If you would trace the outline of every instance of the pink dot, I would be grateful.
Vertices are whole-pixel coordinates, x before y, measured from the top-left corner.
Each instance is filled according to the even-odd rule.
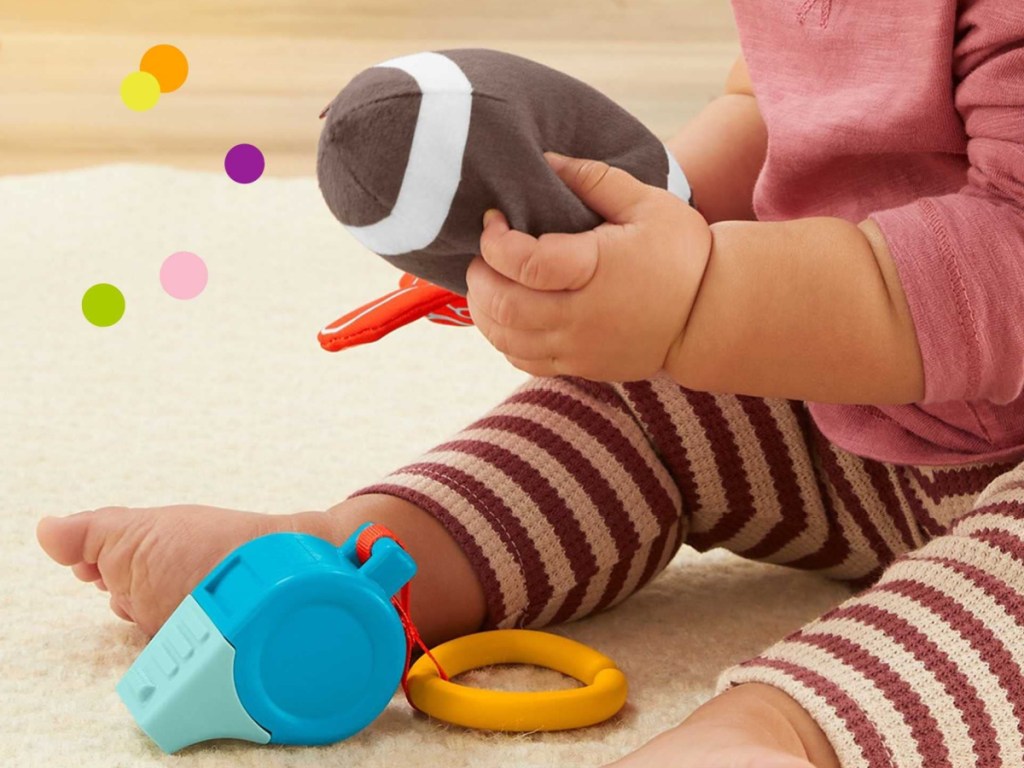
[[[177,252],[166,258],[160,270],[160,282],[165,291],[172,297],[185,300],[194,298],[202,292],[207,284],[208,276],[207,268],[203,260],[195,254],[190,252]]]

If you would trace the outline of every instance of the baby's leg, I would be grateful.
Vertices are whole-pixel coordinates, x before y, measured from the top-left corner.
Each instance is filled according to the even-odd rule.
[[[327,511],[272,517],[205,507],[173,507],[156,510],[105,509],[39,523],[39,539],[48,553],[83,579],[110,590],[113,610],[153,634],[183,597],[236,545],[272,530],[303,530],[339,543],[367,519],[385,524],[398,535],[421,567],[413,582],[413,616],[428,644],[484,628],[543,625],[573,620],[621,602],[660,572],[684,539],[699,550],[722,545],[750,557],[820,570],[838,578],[871,578],[889,552],[916,541],[920,534],[907,521],[867,522],[878,515],[849,503],[848,489],[825,492],[808,416],[799,403],[693,392],[680,387],[666,377],[618,386],[564,377],[531,380],[503,403],[449,441]],[[829,508],[837,494],[845,501],[836,511]]]
[[[817,430],[802,402],[700,392],[683,388],[665,375],[643,381],[606,385],[572,377],[533,379],[484,417],[408,466],[357,493],[400,497],[437,520],[465,554],[485,597],[487,614],[481,628],[542,627],[580,618],[623,601],[659,573],[684,542],[702,552],[719,546],[752,559],[811,570],[858,587],[871,583],[898,554],[920,545],[927,535],[926,488],[914,496],[915,479],[911,474],[834,449]],[[943,509],[964,503],[996,475],[983,473],[963,479],[969,483],[952,502],[942,497]]]
[[[925,545],[900,555],[865,589],[753,657],[721,673],[716,687],[724,694],[752,683],[769,685],[786,694],[807,712],[816,730],[834,746],[838,766],[866,768],[901,766],[1024,766],[1024,745],[1021,728],[1024,721],[1024,542],[1024,464],[981,462],[963,466],[927,467],[883,465],[901,481],[891,511],[898,514],[907,503],[930,538]],[[848,457],[848,465],[877,471],[879,463]],[[978,492],[986,477],[994,479]]]
[[[452,597],[451,604],[439,600],[442,608],[425,615],[420,627],[427,642],[445,633],[472,631],[483,618],[483,597],[462,552],[432,518],[401,499],[384,496],[364,496],[338,506],[331,513],[307,512],[290,515],[267,515],[210,507],[187,505],[146,509],[104,508],[62,518],[43,518],[36,533],[45,551],[59,563],[70,566],[77,577],[109,592],[111,609],[123,619],[136,622],[148,635],[155,633],[186,594],[229,552],[250,539],[276,531],[302,531],[340,543],[366,521],[380,522],[394,531],[421,565],[421,574],[416,577],[416,601],[435,601],[441,592]]]
[[[137,621],[146,632],[155,632],[181,599],[231,548],[273,529],[305,530],[339,543],[367,519],[389,526],[409,549],[420,568],[412,584],[412,615],[427,643],[432,644],[485,627],[541,625],[574,619],[622,600],[657,574],[679,547],[686,530],[679,491],[632,412],[611,385],[561,378],[531,380],[503,403],[443,445],[326,512],[286,516],[265,516],[210,508],[176,507],[153,510],[104,509],[40,523],[38,534],[42,545],[56,561],[72,566],[78,577],[109,588],[115,612]]]
[[[467,557],[486,603],[486,614],[476,629],[539,627],[574,620],[621,602],[660,572],[680,546],[686,534],[687,522],[678,488],[637,417],[614,386],[572,377],[532,378],[492,411],[408,465],[356,493],[400,497],[440,522]],[[424,612],[455,609],[443,589],[435,601],[419,603]]]
[[[926,510],[936,491],[904,469],[865,460],[834,448],[816,429],[803,402],[693,391],[680,386],[665,374],[643,381],[607,385],[570,377],[532,379],[488,415],[410,465],[358,492],[399,496],[439,521],[465,554],[485,595],[487,615],[482,628],[539,627],[577,619],[621,602],[658,574],[684,541],[699,551],[720,547],[752,559],[805,569],[858,586],[871,583],[896,556],[923,543],[932,524]],[[969,487],[941,493],[934,503],[949,513],[995,476],[993,469],[961,478]]]
[[[873,584],[892,561],[943,532],[951,519],[971,506],[975,496],[1013,463],[988,463],[966,468],[926,468],[889,464],[860,457],[831,444],[813,422],[803,402],[690,391],[664,380],[624,384],[625,394],[642,412],[667,466],[679,482],[691,521],[686,543],[702,552],[719,546],[749,559],[813,571],[858,589]]]

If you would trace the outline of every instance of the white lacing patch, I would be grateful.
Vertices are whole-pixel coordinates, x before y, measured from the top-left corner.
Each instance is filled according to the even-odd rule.
[[[382,256],[396,255],[426,248],[438,237],[447,218],[460,182],[462,164],[468,138],[473,89],[470,81],[454,61],[438,53],[422,52],[389,60],[375,66],[401,69],[414,78],[422,94],[408,160],[397,199],[391,211],[385,218],[366,226],[346,226],[347,230],[368,249]]]

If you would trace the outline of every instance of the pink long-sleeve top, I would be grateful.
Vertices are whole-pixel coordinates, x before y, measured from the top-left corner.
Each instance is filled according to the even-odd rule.
[[[899,463],[936,465],[1024,457],[1024,2],[1009,0],[732,0],[741,45],[768,134],[767,156],[754,191],[754,212],[763,222],[832,215],[857,223],[869,217],[878,224],[889,245],[912,315],[924,363],[924,400],[910,405],[882,406],[809,403],[809,410],[822,432],[840,447],[866,457]]]

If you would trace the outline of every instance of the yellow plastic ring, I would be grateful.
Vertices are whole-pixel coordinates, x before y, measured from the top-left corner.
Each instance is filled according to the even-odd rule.
[[[430,650],[450,679],[477,667],[511,663],[530,664],[552,669],[579,680],[584,686],[576,689],[537,692],[497,691],[474,688],[443,680],[429,657],[424,655],[412,666],[407,679],[410,700],[418,709],[436,719],[469,728],[500,731],[551,731],[585,727],[607,720],[621,709],[627,698],[627,680],[611,659],[576,641],[554,634],[530,630],[496,630],[460,637]]]

